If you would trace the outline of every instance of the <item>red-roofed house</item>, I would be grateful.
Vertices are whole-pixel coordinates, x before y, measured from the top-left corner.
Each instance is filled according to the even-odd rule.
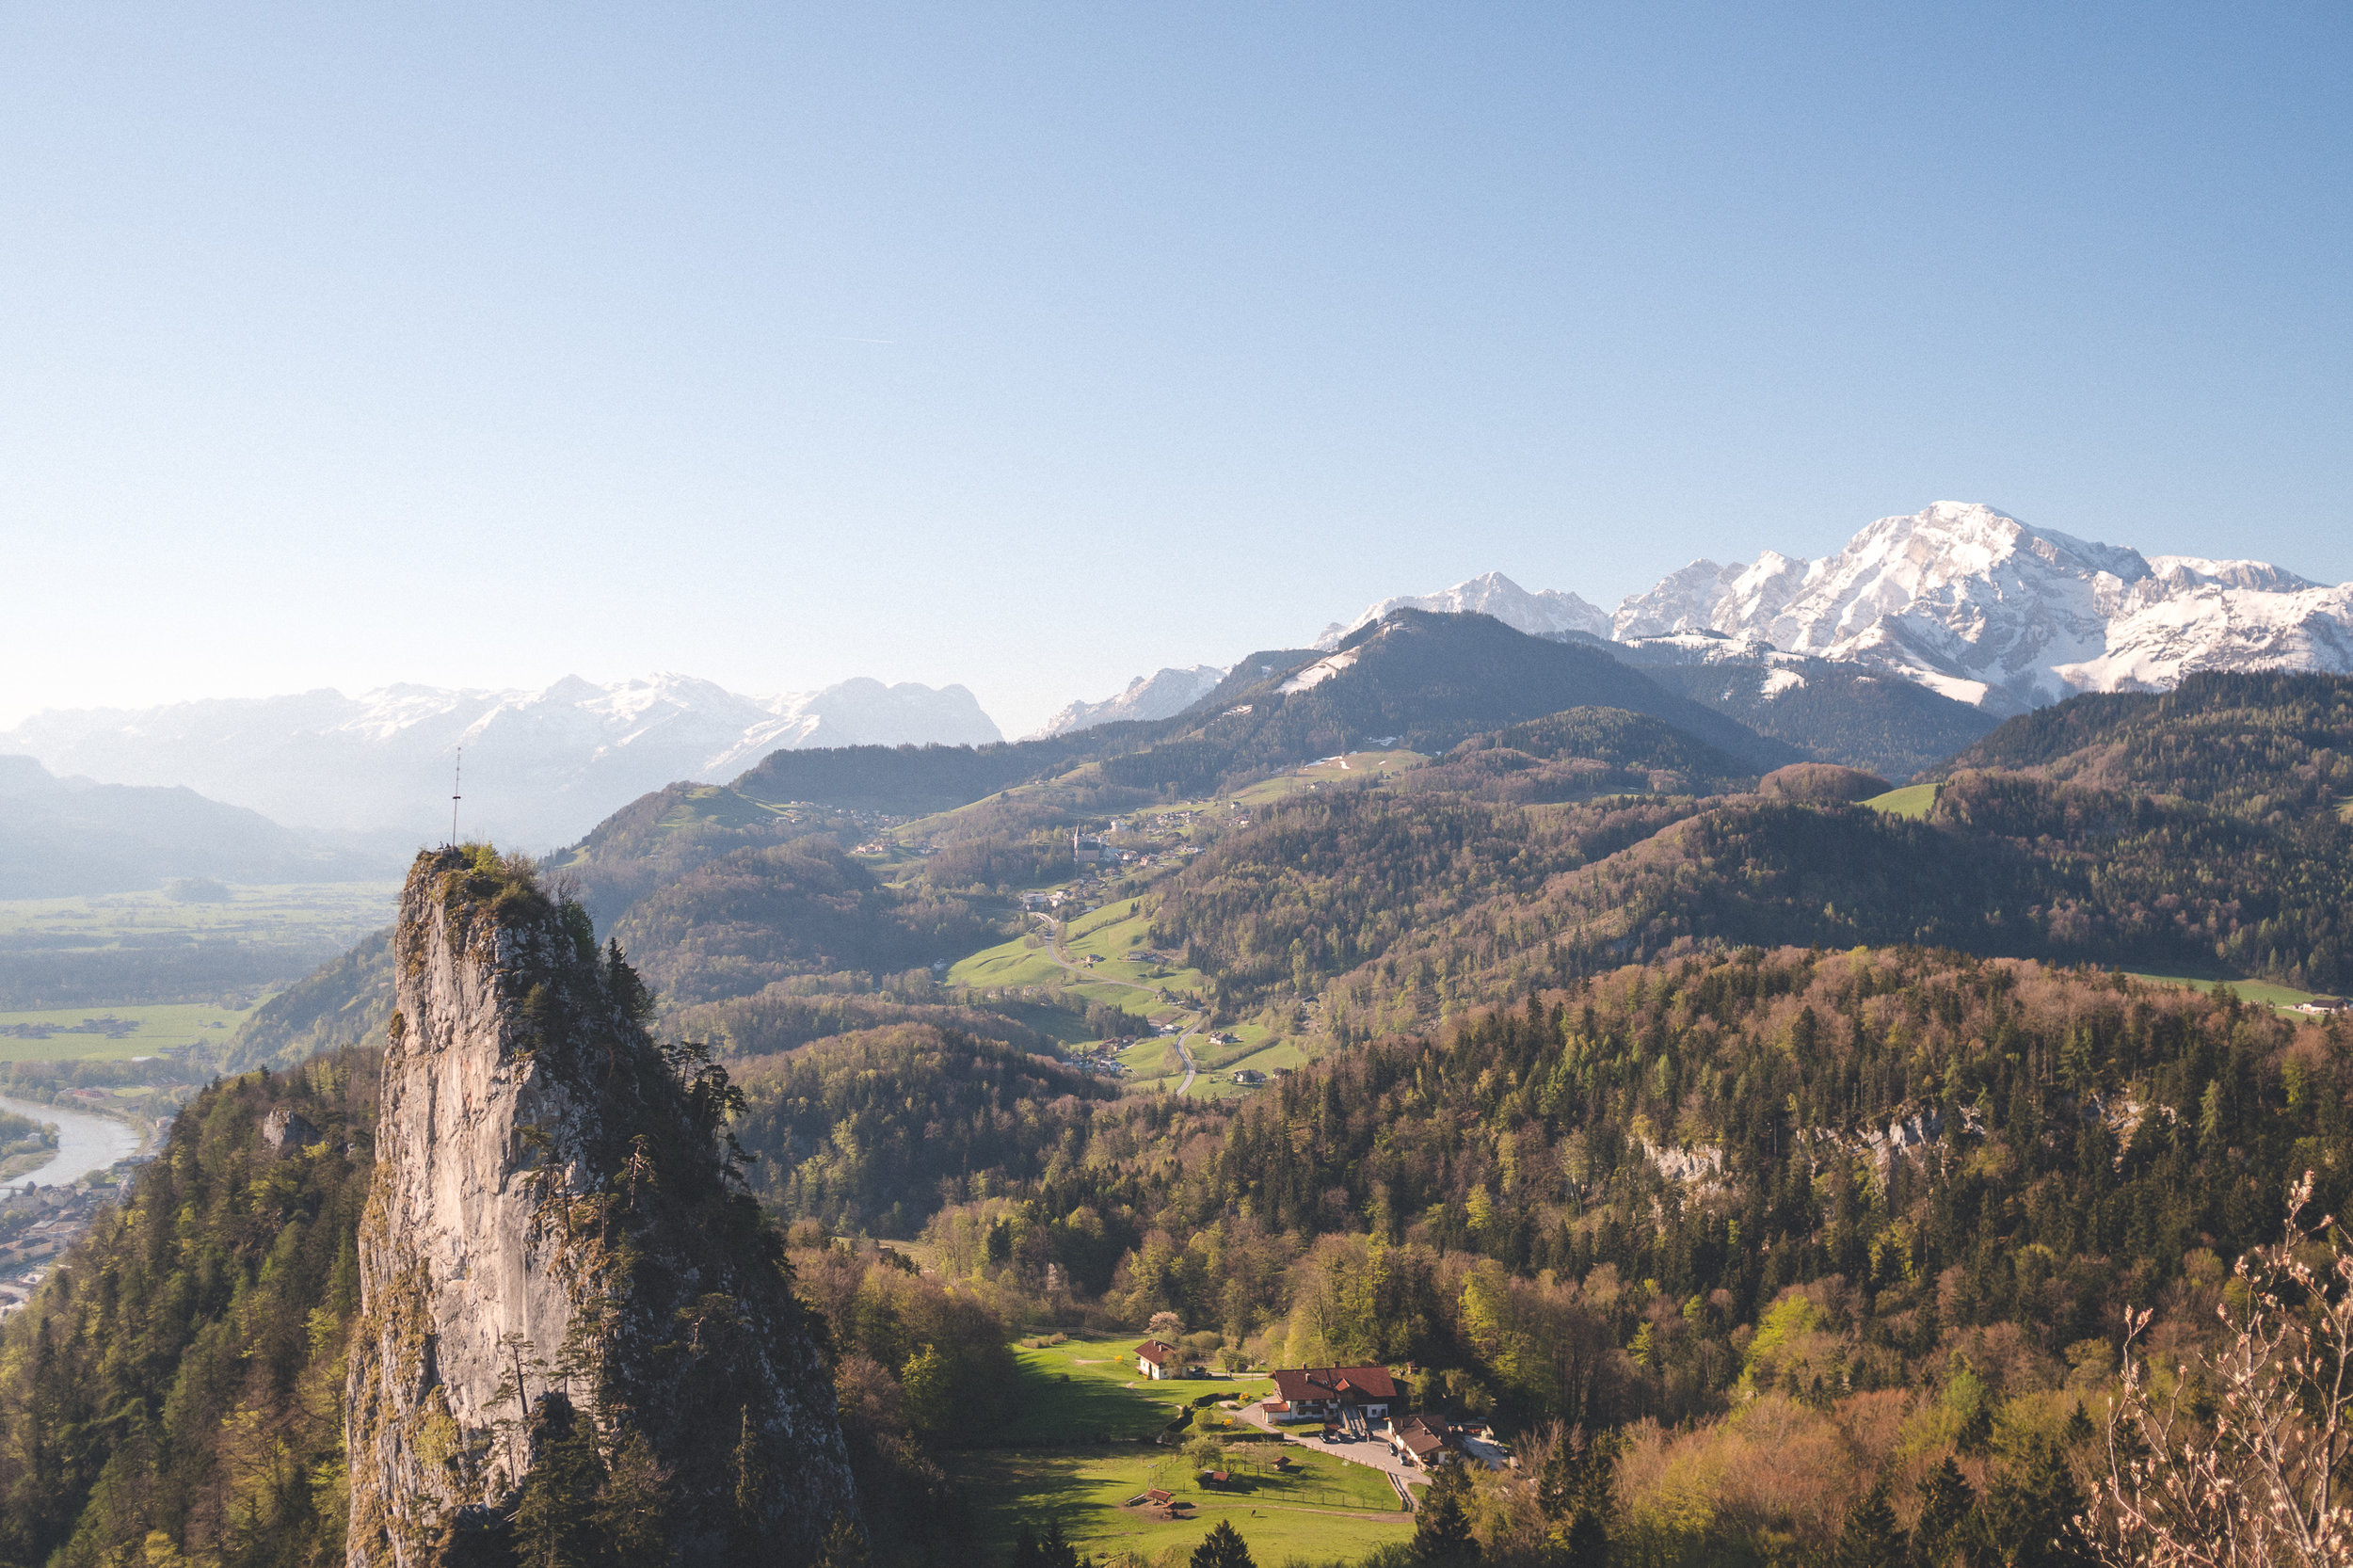
[[[1385,1367],[1368,1367],[1279,1369],[1273,1373],[1278,1394],[1296,1416],[1336,1418],[1351,1407],[1369,1417],[1386,1416],[1393,1403],[1402,1402],[1399,1386]]]
[[[1150,1339],[1136,1347],[1139,1374],[1150,1379],[1165,1379],[1178,1376],[1182,1370],[1181,1353],[1174,1347],[1157,1339]]]

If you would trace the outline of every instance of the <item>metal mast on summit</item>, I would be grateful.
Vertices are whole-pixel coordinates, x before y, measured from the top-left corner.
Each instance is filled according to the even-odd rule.
[[[456,748],[453,777],[453,795],[452,827],[449,842],[450,847],[456,847],[457,843],[458,803],[462,797],[459,792],[462,776],[462,744]]]

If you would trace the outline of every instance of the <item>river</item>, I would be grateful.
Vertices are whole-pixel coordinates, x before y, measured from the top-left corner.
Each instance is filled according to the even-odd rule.
[[[48,1162],[26,1175],[9,1178],[4,1185],[21,1189],[27,1180],[45,1186],[71,1183],[91,1170],[102,1170],[137,1151],[140,1134],[126,1123],[50,1105],[0,1096],[0,1109],[43,1123],[56,1125],[59,1133],[59,1150]]]

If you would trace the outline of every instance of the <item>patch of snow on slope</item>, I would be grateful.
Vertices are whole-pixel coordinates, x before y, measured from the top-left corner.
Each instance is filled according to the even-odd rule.
[[[1305,668],[1285,680],[1278,688],[1279,693],[1289,695],[1308,690],[1331,679],[1355,663],[1362,649],[1361,646],[1331,655]]]

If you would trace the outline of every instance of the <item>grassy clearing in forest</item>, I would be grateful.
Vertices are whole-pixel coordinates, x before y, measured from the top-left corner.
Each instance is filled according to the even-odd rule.
[[[1175,1449],[1122,1446],[1092,1448],[973,1453],[957,1456],[951,1468],[983,1504],[982,1536],[992,1560],[1007,1548],[1023,1525],[1042,1533],[1048,1521],[1059,1521],[1066,1538],[1084,1557],[1127,1552],[1156,1559],[1174,1548],[1180,1563],[1221,1519],[1230,1519],[1257,1562],[1271,1567],[1296,1557],[1320,1561],[1358,1557],[1384,1544],[1410,1540],[1413,1528],[1376,1472],[1354,1465],[1386,1495],[1386,1511],[1348,1503],[1348,1493],[1309,1477],[1344,1462],[1310,1453],[1299,1478],[1279,1481],[1246,1478],[1231,1491],[1200,1486]],[[1193,1505],[1193,1516],[1172,1521],[1121,1505],[1152,1485],[1161,1487]]]
[[[1024,1524],[1040,1533],[1054,1520],[1082,1554],[1190,1552],[1220,1518],[1231,1518],[1259,1561],[1273,1565],[1293,1556],[1325,1559],[1352,1556],[1411,1534],[1387,1483],[1378,1471],[1298,1447],[1258,1442],[1237,1446],[1243,1462],[1226,1489],[1204,1484],[1178,1448],[1144,1442],[1197,1398],[1215,1392],[1245,1400],[1268,1398],[1273,1384],[1265,1378],[1152,1381],[1138,1376],[1131,1336],[1017,1347],[1022,1387],[1012,1420],[990,1435],[991,1447],[952,1455],[950,1466],[983,1507],[984,1549],[994,1559]],[[1174,1522],[1122,1506],[1150,1486],[1165,1489],[1194,1505],[1196,1517]],[[1292,1460],[1296,1474],[1276,1474],[1271,1462],[1279,1451]]]
[[[1864,801],[1863,805],[1884,813],[1915,820],[1925,818],[1936,800],[1943,786],[1935,782],[1903,787]]]
[[[1125,1081],[1132,1084],[1164,1079],[1180,1079],[1184,1070],[1175,1036],[1153,1036],[1142,1040],[1118,1053],[1118,1058],[1126,1069]]]
[[[1230,797],[1237,806],[1257,806],[1311,789],[1384,778],[1427,760],[1426,756],[1406,749],[1370,752],[1350,752],[1340,758],[1320,760],[1249,786]]]
[[[2292,1009],[2313,1000],[2315,994],[2264,981],[2221,978],[2218,983],[2235,992],[2244,1001],[2284,1009]],[[2134,978],[2156,984],[2180,986],[2202,991],[2211,989],[2217,982],[2217,976],[2197,977],[2126,970]]]
[[[1115,1338],[1074,1338],[1058,1345],[1016,1346],[1021,1379],[1018,1414],[1000,1434],[1006,1443],[1085,1443],[1150,1436],[1158,1432],[1192,1400],[1220,1384],[1185,1382],[1155,1382],[1139,1377],[1134,1352],[1141,1335]]]

